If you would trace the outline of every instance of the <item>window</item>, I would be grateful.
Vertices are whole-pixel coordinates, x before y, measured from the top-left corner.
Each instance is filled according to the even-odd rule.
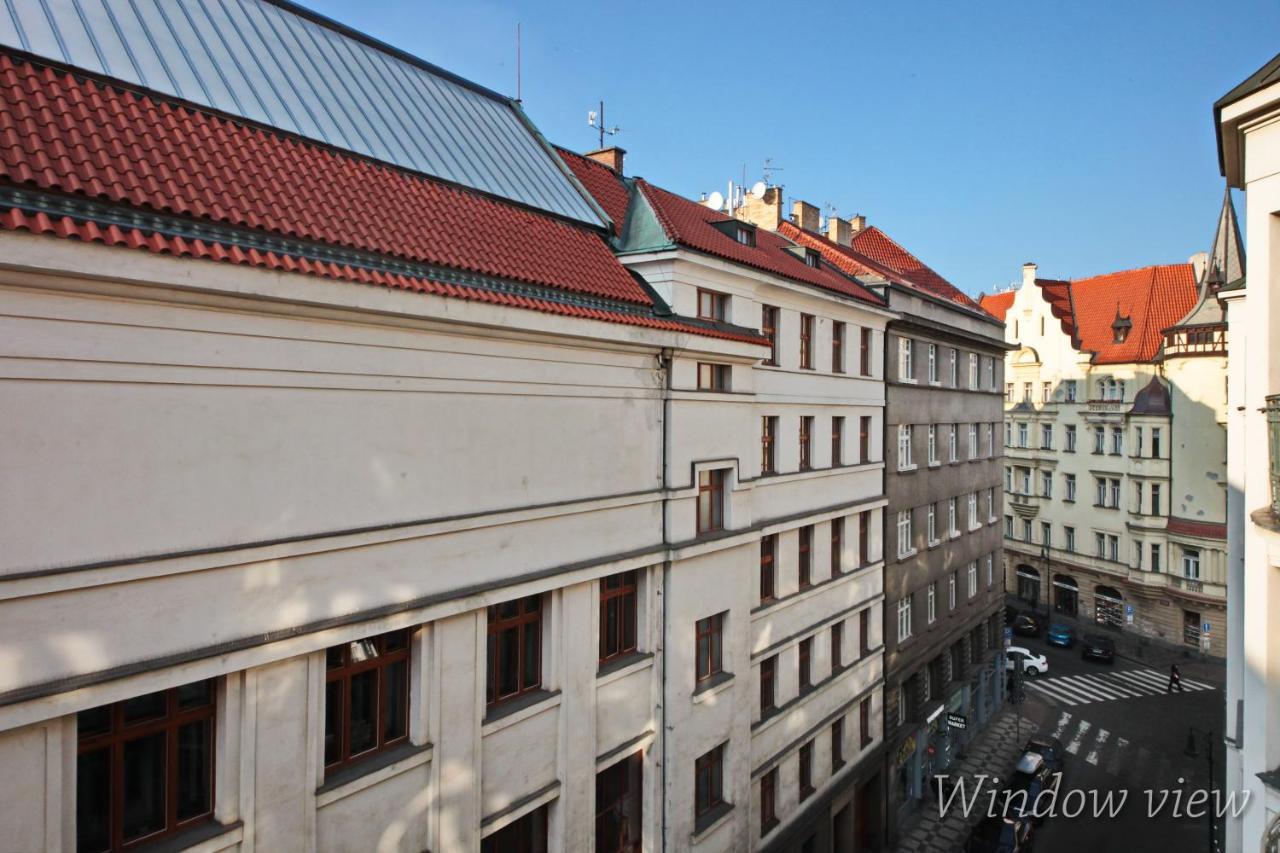
[[[860,375],[865,376],[871,376],[871,340],[872,330],[868,328],[862,328],[860,331],[860,353],[859,355]]]
[[[958,446],[959,424],[951,424],[949,439],[949,461],[953,463],[958,461]]]
[[[812,567],[813,525],[806,525],[798,529],[798,560],[799,586],[802,590],[812,586]]]
[[[812,687],[812,637],[801,640],[798,644],[798,679],[799,689],[803,693]]]
[[[1111,455],[1122,455],[1123,451],[1123,429],[1119,427],[1113,427],[1111,431],[1112,442],[1111,445]]]
[[[927,457],[929,466],[938,464],[937,451],[937,429],[936,425],[930,424],[927,428]]]
[[[723,768],[724,746],[721,744],[695,760],[695,819],[701,819],[726,803],[723,798]]]
[[[985,557],[986,579],[986,584],[988,588],[992,587],[994,578],[993,567],[994,562],[993,555],[989,554]]]
[[[813,369],[814,315],[800,314],[800,368],[805,369]]]
[[[936,620],[936,582],[929,585],[926,589],[926,596],[927,624],[932,625]]]
[[[907,556],[911,552],[912,526],[911,511],[899,511],[897,522],[898,545],[897,554],[899,558]]]
[[[866,463],[870,461],[870,450],[871,416],[861,416],[859,420],[859,463]]]
[[[643,801],[643,750],[637,751],[598,773],[596,779],[596,853],[641,853],[643,833],[642,811]]]
[[[1048,471],[1040,471],[1041,485],[1041,496],[1046,497],[1052,497],[1052,472]]]
[[[1135,429],[1134,455],[1141,457],[1144,444],[1144,432],[1143,427],[1137,426]]]
[[[936,544],[939,541],[937,536],[936,509],[936,504],[929,504],[927,508],[927,540],[930,545]]]
[[[1161,485],[1153,482],[1150,486],[1150,514],[1155,515],[1161,514]]]
[[[548,806],[544,805],[509,824],[503,828],[482,839],[480,853],[540,853],[548,849]]]
[[[813,777],[813,741],[811,740],[802,746],[799,751],[799,799],[803,801],[814,792]]]
[[[1142,513],[1143,505],[1143,483],[1139,481],[1134,481],[1134,494],[1136,506],[1136,512],[1140,514]]]
[[[1133,551],[1135,556],[1136,568],[1142,569],[1143,565],[1144,549],[1143,541],[1135,539],[1133,543]]]
[[[864,511],[858,514],[859,536],[859,567],[865,566],[870,562],[869,558],[870,530],[870,511]]]
[[[210,819],[214,808],[215,681],[207,680],[137,697],[81,712],[77,715],[76,813],[76,849],[86,851],[118,850],[141,839],[158,838]]]
[[[1193,579],[1198,579],[1200,576],[1200,553],[1198,550],[1184,547],[1182,550],[1183,554],[1183,573],[1186,578]]]
[[[1021,494],[1028,495],[1032,494],[1031,483],[1031,468],[1027,467],[1017,467],[1019,490]]]
[[[1156,572],[1161,572],[1161,567],[1160,559],[1161,555],[1161,546],[1156,543],[1152,543],[1150,547],[1150,553],[1151,571]]]
[[[812,470],[812,448],[813,416],[802,416],[799,420],[799,469],[803,471]]]
[[[843,752],[844,730],[844,717],[838,717],[832,724],[830,732],[831,742],[831,767],[833,773],[840,769],[845,763]]]
[[[844,322],[834,321],[832,325],[832,372],[840,374],[845,372],[844,348],[846,327]]]
[[[776,366],[778,362],[777,351],[777,340],[779,309],[773,306],[762,305],[762,324],[761,335],[770,341],[770,356],[764,361],[764,365]]]
[[[1014,383],[1005,383],[1004,400],[1009,403],[1013,403],[1014,387]]]
[[[913,342],[907,338],[899,338],[899,377],[901,381],[914,382],[913,357]]]
[[[1012,422],[1006,421],[1004,425],[1005,427],[1005,434],[1004,443],[1006,447],[1013,446],[1012,430],[1013,426]]]
[[[1110,501],[1109,505],[1113,508],[1119,508],[1120,504],[1121,480],[1113,478],[1109,480],[1109,495]]]
[[[1103,427],[1099,426],[1093,428],[1093,454],[1102,454],[1105,450],[1105,432]]]
[[[723,321],[727,319],[727,310],[729,297],[725,294],[698,288],[698,317],[704,319]]]
[[[1029,543],[1032,542],[1032,522],[1027,519],[1022,519],[1022,540]]]
[[[1077,402],[1077,385],[1076,380],[1065,380],[1063,384],[1065,388],[1065,398],[1067,402],[1072,403]]]
[[[701,534],[721,530],[724,525],[724,510],[725,484],[727,469],[701,470],[698,475],[697,532]]]
[[[633,570],[602,578],[600,584],[600,663],[635,652],[637,648],[637,622],[638,572]]]
[[[776,439],[778,423],[778,417],[767,416],[762,418],[761,449],[762,455],[761,468],[763,474],[772,474],[777,472],[776,457]]]
[[[329,648],[326,657],[325,731],[324,736],[326,771],[405,740],[407,736],[409,670],[408,665],[409,650],[408,631],[402,630]],[[510,681],[508,672],[502,686],[519,692],[519,661],[504,660],[514,670],[515,682]],[[520,602],[510,602],[517,610]]]
[[[1053,424],[1046,423],[1041,425],[1041,449],[1049,450],[1053,449]]]
[[[761,817],[761,836],[766,835],[772,828],[778,824],[778,819],[776,815],[776,796],[778,777],[778,768],[774,767],[762,776],[760,793],[761,801],[760,813]]]
[[[871,700],[869,697],[862,699],[859,705],[860,731],[860,747],[864,749],[872,743],[872,737],[870,721]]]
[[[968,588],[968,597],[972,598],[976,596],[978,588],[977,577],[977,561],[973,561],[969,563],[967,572]]]
[[[843,668],[843,622],[836,622],[831,627],[831,664],[833,672]]]
[[[774,533],[763,537],[760,542],[760,564],[759,568],[760,586],[760,602],[774,601],[776,595],[775,559],[777,538]]]
[[[1022,385],[1022,401],[1028,403],[1032,403],[1032,391],[1033,383],[1031,382],[1024,381]]]
[[[1052,546],[1052,537],[1051,532],[1052,528],[1050,522],[1041,522],[1041,542],[1047,546]]]
[[[956,607],[957,585],[957,579],[956,574],[954,571],[948,578],[948,594],[949,610],[954,611]]]
[[[950,536],[954,537],[959,534],[958,525],[958,500],[955,496],[948,500],[948,531]]]
[[[950,349],[949,354],[949,372],[950,386],[958,389],[959,385],[958,373],[959,367],[958,351],[955,349]]]
[[[1075,552],[1076,548],[1075,528],[1070,526],[1064,526],[1065,550],[1069,552]]]
[[[486,703],[492,706],[540,688],[541,684],[542,630],[543,601],[542,595],[533,595],[489,607],[487,617],[487,670]]]
[[[760,707],[762,720],[771,711],[776,710],[776,678],[777,656],[775,655],[762,661],[760,667]]]
[[[748,246],[755,246],[756,242],[755,237],[755,232],[754,228],[740,226],[735,229],[735,240],[741,244]]]
[[[910,594],[906,597],[899,600],[897,607],[898,631],[898,641],[901,642],[911,637],[912,628],[911,621],[912,598]]]
[[[987,489],[986,501],[987,505],[988,523],[994,523],[996,519],[996,515],[994,511],[995,503],[994,504],[995,492],[994,486]]]
[[[1107,558],[1112,561],[1118,561],[1119,543],[1118,537],[1113,535],[1107,535]]]
[[[1075,425],[1067,425],[1065,428],[1065,450],[1072,453],[1076,452],[1077,440],[1077,429]]]
[[[1151,430],[1151,454],[1152,458],[1161,458],[1161,429],[1154,426]]]
[[[984,455],[991,458],[994,454],[994,433],[995,425],[987,422],[984,426]]]
[[[978,359],[977,355],[973,353],[969,353],[967,357],[968,359],[968,372],[969,382],[968,386],[970,390],[978,390]]]
[[[1028,447],[1029,428],[1027,423],[1023,422],[1017,423],[1018,441],[1017,447],[1024,448]]]
[[[1096,531],[1095,536],[1095,545],[1096,555],[1100,558],[1105,557],[1106,538],[1104,534]]]
[[[870,608],[860,611],[859,616],[859,658],[865,657],[869,653],[870,649],[869,644]]]
[[[1072,474],[1065,474],[1065,495],[1064,500],[1068,502],[1074,502],[1076,499],[1076,490],[1077,486],[1076,475]]]
[[[978,516],[977,499],[977,492],[970,492],[967,497],[968,521],[968,525],[970,529],[976,528],[981,523]]]
[[[899,685],[898,689],[897,714],[897,724],[900,726],[905,724],[908,714],[909,695],[906,684],[904,683]]]
[[[906,424],[900,424],[898,427],[898,466],[899,470],[906,470],[913,467],[912,458],[911,426]]]
[[[927,347],[927,355],[928,381],[932,384],[939,384],[939,375],[937,357],[937,345],[933,343],[929,343]]]
[[[724,613],[719,613],[697,621],[695,626],[696,640],[695,652],[697,681],[702,682],[722,672],[723,631]]]
[[[967,447],[969,460],[974,460],[978,458],[977,424],[969,424],[967,434],[968,438]]]
[[[1106,484],[1107,482],[1105,478],[1095,478],[1095,506],[1106,507],[1107,491]]]
[[[843,465],[843,455],[842,451],[843,443],[843,437],[844,417],[840,416],[833,416],[831,420],[831,467],[837,467]]]
[[[834,577],[842,574],[844,518],[834,518],[831,522],[831,539],[830,543],[831,575]]]
[[[1049,382],[1042,382],[1042,403],[1048,403],[1052,401],[1052,384]]]
[[[804,257],[805,265],[811,268],[819,268],[821,264],[821,255],[817,251],[811,250],[806,250]]]
[[[985,386],[988,390],[993,391],[997,390],[995,378],[995,359],[992,357],[984,357],[986,382]]]
[[[730,391],[731,373],[731,367],[728,365],[700,362],[698,366],[698,390],[723,391]]]

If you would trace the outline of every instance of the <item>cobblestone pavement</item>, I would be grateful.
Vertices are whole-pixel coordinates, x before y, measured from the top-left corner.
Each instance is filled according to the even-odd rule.
[[[965,757],[952,768],[952,778],[970,780],[978,773],[1002,775],[1011,769],[1027,737],[1038,728],[1026,718],[1019,719],[1011,706],[1006,706],[979,736],[967,746]],[[913,818],[915,822],[900,837],[894,853],[957,853],[962,850],[970,828],[970,823],[959,808],[954,808],[944,817],[940,817],[936,800],[929,796]]]

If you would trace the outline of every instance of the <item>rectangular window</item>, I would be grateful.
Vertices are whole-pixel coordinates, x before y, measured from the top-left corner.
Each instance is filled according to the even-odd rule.
[[[968,588],[968,597],[972,598],[976,596],[978,588],[977,575],[977,561],[972,561],[968,566],[967,574]]]
[[[1009,538],[1012,538],[1014,534],[1014,525],[1012,516],[1006,514],[1004,517],[1004,535]]]
[[[969,390],[978,390],[978,359],[977,355],[973,353],[968,353],[968,360]]]
[[[811,740],[802,746],[799,751],[799,771],[798,775],[799,787],[799,799],[802,801],[811,795],[815,789],[813,783],[813,741]]]
[[[931,423],[927,428],[927,454],[928,464],[933,465],[938,464],[937,451],[937,426]]]
[[[1200,575],[1200,554],[1199,550],[1183,547],[1183,573],[1186,578],[1193,579],[1199,579]]]
[[[843,753],[844,729],[844,717],[839,717],[832,723],[830,731],[831,745],[831,766],[833,774],[844,766],[845,761]]]
[[[958,446],[959,424],[952,423],[949,434],[949,461],[953,463],[958,461]]]
[[[871,700],[869,697],[863,699],[860,703],[859,707],[860,729],[860,746],[864,749],[872,743],[872,739],[870,720]]]
[[[871,461],[870,448],[871,420],[871,416],[861,416],[859,420],[859,463],[866,463]]]
[[[1042,382],[1042,403],[1048,403],[1052,401],[1052,386],[1050,382]]]
[[[1134,481],[1134,494],[1137,513],[1141,514],[1143,510],[1143,483],[1140,481]]]
[[[1011,403],[1013,402],[1014,388],[1014,383],[1005,383],[1005,387],[1004,398],[1005,402]]]
[[[911,511],[899,511],[897,522],[897,556],[900,558],[906,556],[911,550],[912,531],[911,516]]]
[[[771,711],[776,708],[776,679],[777,657],[776,655],[762,661],[760,667],[760,706],[762,719]]]
[[[933,624],[936,620],[936,582],[929,585],[926,589],[926,611],[927,624]]]
[[[1107,556],[1110,561],[1118,561],[1118,553],[1119,549],[1118,542],[1118,536],[1110,535],[1107,537],[1108,541],[1108,552]]]
[[[696,668],[696,681],[702,682],[722,672],[723,632],[724,613],[719,613],[697,621],[695,626],[696,642],[695,652]]]
[[[900,424],[898,427],[898,466],[899,470],[906,470],[913,467],[912,457],[911,426],[906,424]]]
[[[1154,426],[1151,430],[1151,454],[1152,458],[1161,458],[1162,454],[1161,445],[1161,429]]]
[[[869,563],[870,515],[870,511],[864,511],[858,514],[859,536],[859,567],[865,566]]]
[[[1105,431],[1103,427],[1098,426],[1093,428],[1093,454],[1102,454],[1105,450]]]
[[[899,338],[899,376],[900,380],[910,382],[914,381],[913,358],[913,342],[907,338]]]
[[[1052,497],[1052,472],[1048,471],[1041,471],[1041,496],[1046,497]]]
[[[798,563],[799,585],[800,589],[806,589],[812,585],[812,567],[813,537],[814,525],[806,525],[798,529]]]
[[[770,534],[763,537],[760,542],[760,565],[759,569],[760,585],[760,602],[765,602],[774,600],[776,596],[776,583],[775,568],[776,546],[777,539],[776,534]]]
[[[1077,401],[1077,384],[1075,380],[1068,380],[1064,381],[1066,402],[1073,403]]]
[[[1068,502],[1074,502],[1076,499],[1076,488],[1077,486],[1075,474],[1065,474],[1065,495],[1064,500]]]
[[[1022,540],[1028,543],[1032,542],[1032,522],[1028,519],[1022,519]]]
[[[1095,505],[1102,507],[1106,506],[1107,493],[1106,478],[1095,478]]]
[[[968,429],[968,459],[973,460],[978,459],[978,451],[977,428],[977,424],[969,424]]]
[[[843,465],[843,437],[844,417],[840,416],[833,416],[831,420],[831,467],[837,467]]]
[[[1122,455],[1123,451],[1123,429],[1119,427],[1113,427],[1111,434],[1112,441],[1111,446],[1111,455]]]
[[[994,487],[989,487],[987,490],[987,504],[988,522],[993,524],[996,520],[996,515],[994,511],[995,505],[994,501],[995,495],[995,491]]]
[[[725,485],[727,469],[701,470],[698,475],[697,532],[700,534],[723,530],[724,520]]]
[[[1017,446],[1020,448],[1026,448],[1028,445],[1028,424],[1024,422],[1020,422],[1017,426],[1018,434],[1018,442]]]
[[[729,297],[725,294],[698,288],[698,317],[722,322],[726,320]]]
[[[954,571],[948,578],[948,603],[950,611],[954,611],[956,607],[957,595],[957,579],[956,574]]]
[[[843,622],[836,622],[831,627],[831,662],[832,670],[836,671],[842,668],[843,664],[843,655],[842,651],[843,641]]]
[[[1144,551],[1144,545],[1142,541],[1135,539],[1133,543],[1133,552],[1135,556],[1136,564],[1136,569],[1142,569],[1143,565]]]
[[[954,537],[958,535],[958,499],[953,497],[948,500],[948,531],[950,536]]]
[[[871,365],[871,340],[872,330],[868,328],[862,328],[860,331],[860,350],[859,357],[860,375],[865,376],[872,376]]]
[[[1151,571],[1156,572],[1161,572],[1161,549],[1160,544],[1152,543],[1150,549]]]
[[[406,740],[408,736],[409,650],[409,630],[400,630],[328,648],[326,655],[324,746],[325,773]]]
[[[772,830],[778,823],[776,813],[776,795],[778,779],[778,768],[774,767],[762,776],[760,793],[761,801],[761,828],[760,833],[762,837]]]
[[[1077,444],[1077,430],[1075,425],[1067,425],[1065,428],[1065,451],[1075,453]]]
[[[798,677],[799,689],[803,693],[812,687],[812,638],[805,638],[798,643]]]
[[[977,492],[970,492],[967,497],[968,525],[970,529],[976,529],[980,524],[980,520],[978,515],[977,496]]]
[[[799,420],[799,469],[804,472],[812,469],[812,448],[813,416],[802,416]]]
[[[700,819],[725,804],[723,797],[723,768],[724,746],[721,744],[695,760],[695,819]]]
[[[992,357],[984,357],[986,382],[986,388],[991,391],[997,390],[995,375],[995,359]]]
[[[1101,533],[1095,533],[1095,544],[1096,556],[1100,558],[1105,558],[1106,546],[1106,536]]]
[[[1041,522],[1041,542],[1047,546],[1052,546],[1052,538],[1051,533],[1052,527],[1050,522]]]
[[[1161,514],[1161,485],[1157,483],[1152,483],[1150,487],[1150,514],[1155,515]]]
[[[984,455],[989,458],[994,455],[994,424],[986,423],[984,426]]]
[[[1134,455],[1139,457],[1142,455],[1144,444],[1144,432],[1143,427],[1137,426],[1135,429]]]
[[[844,354],[845,346],[845,323],[836,321],[832,325],[832,372],[839,374],[845,373],[845,358]]]
[[[898,640],[900,644],[911,636],[912,629],[911,620],[911,611],[912,601],[909,594],[906,598],[900,599],[897,606],[898,628]]]
[[[936,509],[936,504],[929,504],[927,508],[927,540],[930,545],[935,544],[939,541],[937,536]]]
[[[1007,448],[1013,446],[1012,430],[1013,426],[1012,422],[1006,421],[1004,425],[1005,429],[1005,434],[1004,443]]]
[[[487,613],[487,667],[486,702],[490,707],[541,688],[542,630],[543,598],[540,594],[489,606]]]
[[[544,805],[481,840],[480,853],[541,853],[548,849],[548,806]]]
[[[761,450],[762,454],[761,467],[763,474],[772,474],[777,472],[776,457],[776,440],[778,425],[778,417],[766,416],[762,417]]]
[[[1023,402],[1030,403],[1032,402],[1032,391],[1033,383],[1024,381],[1022,385],[1022,398]]]
[[[1113,478],[1109,480],[1109,490],[1110,506],[1114,508],[1119,508],[1121,497],[1121,480]]]
[[[927,349],[928,375],[928,381],[932,384],[939,384],[939,375],[937,353],[937,345],[933,343],[929,343]]]
[[[813,369],[814,315],[800,314],[800,368],[805,369]]]
[[[949,354],[949,372],[950,386],[954,388],[959,387],[958,373],[959,367],[958,351],[955,349],[950,349]]]
[[[1041,429],[1041,449],[1049,450],[1053,450],[1053,428],[1052,424],[1042,424]]]
[[[764,361],[764,365],[776,366],[778,363],[777,340],[779,309],[773,306],[762,305],[762,325],[761,332],[762,336],[768,339],[770,344],[770,356]]]
[[[994,562],[993,555],[989,554],[985,557],[986,579],[986,584],[988,588],[992,587],[994,578],[993,567]]]
[[[865,657],[870,651],[869,643],[870,609],[865,609],[859,612],[859,659]]]
[[[709,391],[730,391],[731,375],[731,369],[729,365],[700,362],[698,366],[698,389]]]
[[[1075,528],[1070,526],[1064,527],[1065,549],[1069,552],[1075,552],[1076,548],[1075,533]]]
[[[600,663],[633,653],[637,650],[637,625],[638,571],[632,570],[602,578],[600,582]]]
[[[596,779],[596,853],[640,853],[643,833],[643,750],[638,750],[629,756],[598,773]],[[534,850],[546,850],[545,846]]]
[[[831,537],[830,546],[831,574],[834,578],[842,573],[844,518],[834,518],[831,522]]]
[[[119,850],[140,840],[162,837],[211,819],[214,803],[215,681],[207,680],[137,697],[77,714],[76,817],[76,849],[84,851]]]

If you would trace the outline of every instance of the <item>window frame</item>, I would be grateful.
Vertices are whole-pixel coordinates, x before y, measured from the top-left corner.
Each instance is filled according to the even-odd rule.
[[[830,538],[830,561],[831,577],[837,577],[843,574],[843,545],[845,520],[842,516],[831,519]]]
[[[831,371],[835,374],[845,374],[845,341],[846,323],[839,321],[832,321],[832,364]]]
[[[799,338],[800,344],[800,369],[807,370],[814,370],[814,346],[815,318],[813,314],[801,313],[800,318]]]
[[[770,356],[762,362],[767,366],[777,366],[779,362],[777,346],[778,339],[779,309],[775,306],[761,304],[761,335],[770,341]]]
[[[725,509],[728,468],[704,469],[698,472],[698,491],[696,503],[696,533],[700,535],[722,531],[725,526]],[[709,496],[704,503],[704,494]]]
[[[831,421],[831,452],[830,467],[839,467],[843,465],[843,452],[844,424],[845,420],[844,416],[832,416]]]
[[[406,628],[377,635],[330,647],[326,650],[324,731],[328,731],[331,706],[328,700],[330,685],[336,682],[341,683],[342,706],[339,713],[341,733],[337,760],[330,761],[326,750],[323,769],[326,775],[405,742],[409,736],[410,684],[412,632]],[[371,670],[377,671],[374,691],[376,695],[374,746],[355,754],[351,754],[351,679]],[[391,668],[398,663],[403,663],[401,691],[402,705],[399,711],[404,722],[403,733],[390,739],[386,738],[386,679]],[[363,661],[350,662],[351,646],[369,642],[375,643],[377,654]],[[330,667],[328,656],[336,651],[343,655],[343,663]],[[387,649],[388,642],[403,637],[403,643],[399,648]]]
[[[697,291],[697,318],[702,319],[719,322],[727,322],[729,305],[729,295],[721,292],[699,287]],[[704,310],[704,300],[708,302],[710,307]]]
[[[486,632],[487,643],[486,656],[486,709],[492,709],[542,689],[542,658],[544,650],[544,626],[543,617],[546,611],[546,594],[535,594],[489,606],[486,612],[487,617]],[[500,694],[498,685],[499,673],[496,657],[500,650],[498,638],[505,630],[518,628],[517,681],[518,688],[514,693]],[[537,644],[537,653],[533,656],[538,665],[533,678],[526,678],[525,665],[527,653],[525,644],[530,625]],[[502,616],[500,611],[503,606],[513,603],[517,605],[517,613],[512,616]],[[538,603],[535,609],[526,609],[533,599]]]
[[[711,362],[697,362],[697,389],[701,391],[726,392],[731,391],[732,375],[732,369],[730,365]]]
[[[869,377],[873,375],[871,364],[872,336],[873,330],[863,326],[860,330],[860,356],[859,375],[865,377]]]
[[[723,611],[695,621],[695,681],[701,684],[724,672],[723,665],[723,631],[725,612]],[[706,643],[705,654],[703,646],[704,638]]]
[[[723,784],[724,778],[723,768],[725,746],[723,742],[695,759],[695,786],[694,809],[695,822],[700,820],[725,804]]]
[[[778,472],[777,461],[777,438],[778,416],[762,416],[761,449],[761,474],[774,474]]]
[[[776,654],[761,660],[759,678],[759,688],[760,716],[762,720],[777,708],[777,669],[778,657]]]
[[[798,778],[799,800],[803,802],[815,792],[816,788],[813,783],[813,761],[814,739],[810,740],[801,746],[798,752],[799,767]]]
[[[799,471],[813,471],[813,436],[814,416],[805,415],[799,418],[798,442],[799,452]]]
[[[763,536],[760,541],[760,558],[759,562],[760,580],[760,599],[761,603],[776,601],[777,596],[776,575],[777,534],[768,534]]]
[[[797,558],[798,586],[801,591],[809,589],[814,585],[812,581],[814,525],[806,525],[798,528]]]
[[[599,634],[600,646],[598,663],[602,664],[637,653],[639,649],[638,623],[639,571],[634,569],[599,578]],[[612,638],[611,650],[606,649],[608,612],[614,601],[618,601],[617,636]],[[629,623],[630,645],[627,644],[627,627]],[[616,582],[615,586],[608,586],[612,582]]]

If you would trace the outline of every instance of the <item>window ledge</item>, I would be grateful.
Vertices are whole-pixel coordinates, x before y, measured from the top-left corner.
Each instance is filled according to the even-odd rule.
[[[928,468],[937,468],[941,467],[941,462],[937,459],[928,461]]]
[[[147,853],[214,853],[231,848],[243,841],[243,821],[238,821],[228,824],[221,824],[210,820],[170,835],[151,844],[143,844],[136,848]]]
[[[900,473],[912,472],[918,470],[918,466],[914,463],[906,466],[899,466],[896,470]]]
[[[699,704],[707,700],[726,689],[732,682],[735,676],[732,672],[722,671],[711,676],[696,687],[691,697],[694,703]]]
[[[897,560],[901,561],[916,556],[919,549],[913,548],[905,552],[899,552],[897,555]]]
[[[615,658],[600,665],[597,676],[597,685],[601,686],[613,682],[645,667],[651,662],[653,657],[652,653],[635,651]]]
[[[330,774],[322,785],[316,789],[316,808],[323,807],[430,761],[433,751],[431,743],[417,745],[405,742]]]
[[[695,825],[690,837],[691,844],[696,844],[703,840],[726,822],[733,811],[733,803],[723,802],[695,820]]]
[[[503,729],[535,715],[549,708],[559,705],[561,700],[561,692],[539,689],[503,703],[488,710],[482,724],[482,737]]]
[[[953,540],[958,538],[961,536],[961,532],[958,530],[953,530],[948,533],[948,538]]]

